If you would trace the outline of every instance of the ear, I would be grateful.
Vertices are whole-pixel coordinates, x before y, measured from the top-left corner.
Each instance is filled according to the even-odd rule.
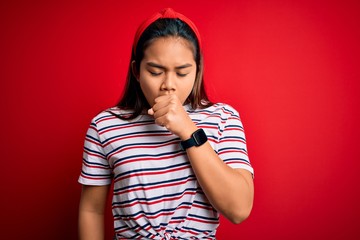
[[[139,73],[136,67],[136,63],[134,59],[131,63],[131,69],[132,73],[136,78],[138,82],[139,80]]]

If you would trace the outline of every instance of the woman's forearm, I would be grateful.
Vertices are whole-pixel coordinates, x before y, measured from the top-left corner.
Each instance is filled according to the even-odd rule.
[[[239,223],[248,217],[252,208],[254,190],[252,176],[249,171],[241,169],[233,169],[223,162],[214,151],[209,143],[207,142],[199,147],[192,147],[187,150],[188,156],[199,183],[210,202],[217,210],[227,218],[234,223]]]
[[[81,196],[79,208],[79,221],[78,225],[79,231],[79,240],[103,240],[105,236],[104,218],[105,212],[106,203],[109,186],[85,186],[84,184],[83,189]]]
[[[82,240],[103,240],[105,235],[104,232],[104,215],[95,212],[85,211],[80,211],[79,216],[79,239]]]

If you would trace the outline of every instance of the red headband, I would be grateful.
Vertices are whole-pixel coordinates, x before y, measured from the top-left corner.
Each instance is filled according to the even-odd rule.
[[[151,24],[157,20],[161,18],[169,18],[173,19],[177,18],[183,21],[184,22],[192,29],[196,36],[199,44],[199,48],[201,49],[201,41],[199,32],[197,28],[193,22],[185,16],[177,12],[176,12],[171,8],[166,8],[156,13],[149,18],[144,21],[139,27],[135,35],[134,43],[133,47],[134,54],[136,50],[136,47],[141,36],[147,27]]]

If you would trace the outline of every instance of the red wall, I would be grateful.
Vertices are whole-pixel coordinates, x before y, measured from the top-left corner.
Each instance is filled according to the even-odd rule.
[[[359,57],[360,53],[360,4],[356,1],[288,1],[284,0],[254,1],[221,1],[158,1],[98,1],[98,3],[86,1],[7,1],[0,4],[1,36],[0,40],[1,118],[1,210],[0,239],[76,239],[78,202],[81,188],[77,181],[81,166],[83,141],[90,119],[101,110],[115,104],[123,88],[133,36],[138,25],[143,18],[164,7],[170,6],[190,17],[199,27],[204,43],[207,85],[212,99],[229,103],[239,110],[247,133],[249,154],[255,169],[256,196],[252,216],[242,224],[234,226],[224,219],[218,233],[219,239],[359,239],[360,193],[359,180],[360,156],[359,131],[360,109],[359,103],[360,85]],[[109,214],[109,235],[111,235],[111,219]]]

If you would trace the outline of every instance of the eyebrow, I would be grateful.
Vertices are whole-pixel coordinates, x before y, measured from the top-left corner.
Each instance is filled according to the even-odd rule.
[[[146,64],[151,67],[159,68],[161,69],[165,69],[167,68],[163,66],[152,62],[147,62]],[[180,66],[175,67],[175,69],[182,69],[187,68],[192,66],[192,64],[188,63]]]

